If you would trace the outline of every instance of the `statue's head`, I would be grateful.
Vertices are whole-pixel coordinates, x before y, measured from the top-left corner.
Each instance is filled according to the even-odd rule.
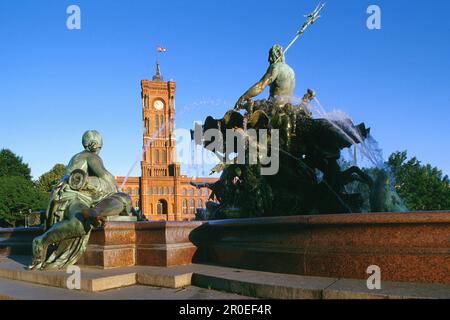
[[[99,132],[95,130],[88,130],[83,134],[82,141],[83,146],[86,150],[94,153],[99,154],[100,151],[103,145],[103,141],[101,136]]]
[[[269,56],[268,60],[270,64],[272,64],[276,61],[278,60],[278,62],[284,62],[285,60],[283,49],[280,45],[276,44],[273,46],[272,46],[269,52]]]

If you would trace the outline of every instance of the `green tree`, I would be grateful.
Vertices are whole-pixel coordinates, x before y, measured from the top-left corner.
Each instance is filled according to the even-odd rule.
[[[37,188],[41,193],[47,203],[50,199],[50,193],[53,188],[59,181],[64,175],[65,171],[65,166],[62,164],[56,164],[51,170],[41,175],[35,183]]]
[[[40,176],[36,183],[37,188],[41,191],[46,193],[50,193],[53,188],[57,183],[64,175],[65,171],[65,165],[61,164],[56,164],[51,170],[45,173]]]
[[[430,210],[446,210],[450,209],[450,182],[448,176],[444,176],[441,170],[428,164],[424,165],[415,157],[408,160],[407,151],[393,153],[389,158],[388,163],[391,167],[396,180],[396,190],[405,202],[408,208],[415,211]]]
[[[46,208],[46,195],[40,192],[37,188],[30,180],[20,176],[4,176],[0,178],[0,226],[15,226],[15,222],[19,220],[23,220],[25,216],[30,210],[34,211],[41,210]]]
[[[22,158],[18,156],[8,149],[2,149],[0,152],[0,226],[15,226],[17,220],[23,220],[26,214],[31,210],[33,211],[38,210],[45,209],[47,204],[47,195],[39,190],[31,180],[31,171],[28,165],[23,162]]]
[[[22,158],[18,156],[8,149],[2,149],[0,152],[0,177],[9,176],[18,176],[23,177],[28,180],[31,180],[31,171],[27,163],[23,163]]]

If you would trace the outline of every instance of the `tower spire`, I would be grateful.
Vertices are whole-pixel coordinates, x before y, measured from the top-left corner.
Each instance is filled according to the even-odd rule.
[[[163,81],[163,78],[160,71],[160,65],[158,60],[156,63],[156,72],[154,76],[153,77],[153,81]]]

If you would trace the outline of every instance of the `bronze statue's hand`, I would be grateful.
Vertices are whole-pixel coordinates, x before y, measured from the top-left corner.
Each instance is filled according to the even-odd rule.
[[[236,103],[234,108],[235,110],[239,110],[243,108],[243,106],[248,100],[245,96],[241,96],[237,102]]]
[[[313,100],[314,99],[316,95],[315,96],[315,91],[314,91],[311,89],[307,89],[307,95],[310,100]]]

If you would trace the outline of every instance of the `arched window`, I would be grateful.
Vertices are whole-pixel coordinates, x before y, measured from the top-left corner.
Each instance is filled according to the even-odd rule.
[[[157,207],[157,214],[160,215],[162,214],[163,210],[163,206],[161,202],[159,201],[158,200]]]
[[[147,153],[144,149],[143,153],[143,157],[144,161],[147,160]],[[147,172],[146,170],[145,172]]]
[[[198,200],[197,204],[197,208],[203,208],[203,201],[202,200]]]
[[[153,194],[157,195],[158,193],[158,189],[159,188],[155,187],[154,188]]]
[[[149,123],[149,119],[147,118],[145,118],[144,123],[145,130],[145,134],[148,134],[150,128]]]
[[[165,194],[163,192],[163,187],[160,187],[159,191],[160,195],[161,195]]]
[[[162,162],[162,163],[166,163],[166,154],[163,150],[161,154]]]
[[[144,108],[148,108],[148,96],[146,95],[145,94],[143,99],[144,101]]]
[[[161,215],[162,214],[166,214],[168,213],[167,202],[164,200],[159,200],[157,204],[157,214]]]
[[[192,196],[194,195],[194,189],[190,189],[189,191],[189,195]]]
[[[173,196],[174,193],[174,186],[173,188],[172,186],[170,191]]]
[[[159,128],[159,116],[157,115],[155,115],[155,129],[158,130]]]
[[[202,190],[200,189],[198,189],[198,193],[197,191],[198,196],[202,196]]]
[[[183,195],[187,195],[187,189],[183,189]]]
[[[188,206],[187,199],[183,199],[182,204],[182,212],[183,214],[187,214]]]
[[[195,203],[194,199],[190,199],[192,200],[189,200],[189,213],[194,214],[195,214]]]
[[[160,115],[159,118],[159,128],[162,128],[164,124],[164,119],[163,115]],[[163,135],[164,130],[160,130],[162,131],[159,131],[158,135],[161,136]]]
[[[155,153],[155,163],[159,163],[159,150],[156,150]]]
[[[170,188],[166,187],[164,189],[164,194],[168,195],[169,193],[169,189]]]

